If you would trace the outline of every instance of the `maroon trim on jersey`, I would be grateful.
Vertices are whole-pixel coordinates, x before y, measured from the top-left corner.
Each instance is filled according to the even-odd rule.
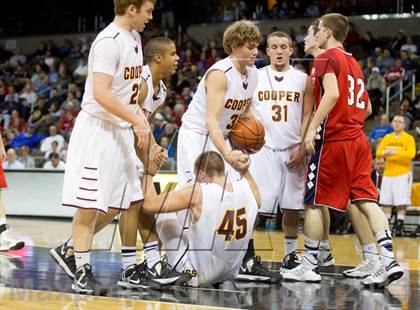
[[[112,38],[115,39],[118,37],[120,33],[119,32]]]
[[[248,85],[248,83],[242,82],[242,85],[245,90],[247,89]]]
[[[229,67],[228,69],[223,72],[225,73],[232,69],[234,67]]]
[[[275,76],[275,80],[278,82],[282,82],[284,80],[284,76],[279,77]]]
[[[277,215],[277,213],[273,213],[263,212],[259,211],[258,214],[261,215],[268,217],[275,218]]]
[[[98,191],[98,189],[92,189],[81,187],[79,187],[80,190],[89,191]]]
[[[95,202],[98,200],[94,199],[90,199],[81,197],[76,197],[76,199],[86,201]]]
[[[94,178],[90,178],[82,177],[82,179],[87,180],[93,181],[97,181],[98,180]]]
[[[91,170],[98,170],[98,169],[93,167],[89,167],[85,166],[84,169]]]
[[[62,203],[62,206],[67,207],[72,207],[80,209],[88,210],[92,210],[99,211],[105,214],[108,213],[98,208],[87,208],[80,206],[72,204],[68,204]]]

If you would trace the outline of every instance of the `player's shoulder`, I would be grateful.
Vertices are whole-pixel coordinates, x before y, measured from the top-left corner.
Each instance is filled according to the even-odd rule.
[[[117,38],[121,36],[121,31],[118,27],[113,24],[115,23],[111,23],[100,32],[99,33],[95,39],[95,41],[102,40],[100,39],[107,38],[111,38],[115,40],[117,40]]]
[[[218,61],[210,67],[208,71],[217,70],[224,71],[222,72],[227,73],[233,69],[233,64],[230,57],[227,57]]]
[[[300,70],[293,66],[291,66],[290,69],[290,74],[295,76],[299,78],[303,78],[305,79],[309,76],[306,73]]]
[[[143,67],[142,65],[142,74],[141,72],[142,77],[145,81],[149,81],[147,80],[152,79],[151,73],[150,69],[148,65],[144,65]]]

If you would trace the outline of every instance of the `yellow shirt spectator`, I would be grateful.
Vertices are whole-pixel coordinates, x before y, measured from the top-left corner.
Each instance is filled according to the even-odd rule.
[[[401,133],[395,132],[388,134],[384,137],[380,143],[376,153],[376,157],[384,157],[386,161],[384,173],[384,176],[400,176],[405,174],[411,172],[411,162],[414,157],[416,153],[416,147],[414,137],[403,130]]]

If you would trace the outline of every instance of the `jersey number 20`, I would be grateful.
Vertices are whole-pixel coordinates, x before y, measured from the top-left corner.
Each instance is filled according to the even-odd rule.
[[[357,97],[356,94],[356,82],[353,76],[349,75],[348,74],[349,89],[349,93],[348,104],[352,107],[355,103],[356,108],[362,109],[365,110],[366,105],[365,101],[361,100],[362,95],[365,91],[365,86],[364,82],[361,78],[357,78],[357,88],[358,86]]]
[[[236,241],[244,238],[247,232],[247,228],[246,209],[242,208],[237,210],[226,210],[225,214],[219,227],[217,231],[217,235],[224,235],[226,242],[232,241],[232,237],[235,237]]]

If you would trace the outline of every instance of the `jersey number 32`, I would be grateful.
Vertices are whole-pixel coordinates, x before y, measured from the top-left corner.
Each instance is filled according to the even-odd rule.
[[[353,76],[349,75],[348,74],[349,90],[348,104],[352,107],[355,103],[356,108],[360,109],[365,110],[366,106],[366,102],[362,100],[361,99],[365,91],[365,86],[364,82],[361,78],[357,78],[357,80],[355,80]]]

